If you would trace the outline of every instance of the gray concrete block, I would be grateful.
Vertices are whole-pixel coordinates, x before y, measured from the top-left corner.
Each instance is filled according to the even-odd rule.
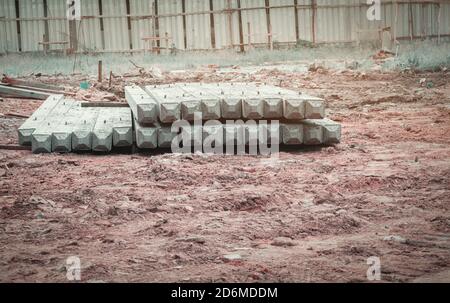
[[[72,151],[72,132],[73,131],[69,130],[64,132],[60,131],[53,133],[52,138],[52,152],[54,152],[67,153]]]
[[[152,124],[158,122],[158,105],[156,101],[142,89],[137,86],[125,86],[125,96],[128,103],[133,113],[137,120],[140,124]]]
[[[205,120],[216,120],[221,118],[221,109],[220,100],[218,99],[202,99],[201,101],[202,119]]]
[[[269,119],[279,119],[283,117],[283,99],[281,98],[269,97],[265,98],[264,98],[263,102],[264,110],[264,118]]]
[[[185,100],[200,101],[201,106],[202,118],[204,120],[215,120],[221,118],[221,111],[220,98],[218,94],[212,93],[208,86],[200,83],[189,83],[187,84],[177,84],[179,88],[185,92],[182,97],[184,101]]]
[[[83,108],[82,114],[79,118],[79,122],[73,127],[72,138],[72,151],[92,151],[92,133],[99,114],[99,108]]]
[[[80,102],[76,102],[64,116],[62,116],[59,124],[53,128],[52,141],[52,152],[71,152],[73,149],[73,134],[75,129],[84,122],[82,119],[86,119],[86,114],[96,109],[94,108],[82,108]]]
[[[173,123],[181,118],[181,105],[182,101],[186,101],[190,100],[186,94],[179,86],[175,85],[161,85],[159,86],[146,86],[145,89],[148,94],[158,103],[159,109],[159,120],[163,123]]]
[[[283,105],[283,114],[284,118],[291,120],[301,120],[305,119],[305,101],[301,99],[297,98],[289,98],[284,100]]]
[[[171,123],[176,121],[180,119],[181,115],[181,107],[180,103],[168,102],[162,102],[159,104],[160,120],[163,123]]]
[[[323,143],[323,129],[321,125],[317,125],[313,123],[307,123],[305,122],[303,127],[304,131],[304,138],[303,143],[306,145],[319,145]]]
[[[57,104],[51,112],[46,118],[44,123],[38,126],[32,134],[31,136],[32,150],[33,153],[48,153],[52,152],[52,145],[53,141],[57,144],[61,144],[64,146],[62,148],[59,146],[54,146],[58,149],[62,149],[66,151],[65,149],[71,149],[71,142],[67,142],[66,139],[69,134],[66,134],[67,131],[62,132],[62,134],[53,139],[53,133],[58,133],[58,129],[65,127],[66,119],[65,121],[65,116],[70,109],[74,106],[79,106],[79,103],[73,100],[67,99],[63,99]]]
[[[221,101],[221,114],[223,118],[228,119],[241,119],[242,117],[242,98],[240,97],[231,97],[225,96]]]
[[[282,142],[283,144],[288,145],[299,145],[303,144],[303,133],[304,133],[302,124],[282,124],[281,126]]]
[[[158,106],[156,102],[154,103],[150,103],[150,102],[146,104],[138,104],[137,107],[137,119],[140,124],[153,124],[158,121]]]
[[[262,100],[258,98],[250,98],[248,99],[244,99],[243,102],[243,117],[246,119],[258,120],[263,118],[264,116],[264,108]]]
[[[133,145],[133,127],[131,111],[129,108],[114,108],[113,129],[113,147],[129,147]]]
[[[158,147],[163,148],[171,148],[173,139],[178,135],[177,133],[173,133],[170,126],[161,126],[158,130]]]
[[[194,116],[195,113],[199,113],[202,112],[201,104],[201,100],[194,100],[190,101],[183,101],[181,104],[181,115],[182,119],[189,121],[194,121],[195,117]]]
[[[112,149],[112,128],[107,128],[105,127],[101,129],[95,129],[92,136],[92,150],[96,152],[110,152]]]
[[[140,149],[156,149],[158,146],[158,127],[143,127],[138,124],[135,124],[136,130],[136,146]]]
[[[325,117],[325,105],[324,101],[314,100],[307,100],[305,104],[305,118],[308,119],[321,119]]]
[[[322,143],[325,144],[336,144],[340,143],[341,137],[341,125],[338,123],[329,119],[320,119],[318,120],[305,120],[304,123],[308,125],[316,126],[320,126],[322,129]]]
[[[63,95],[52,95],[45,101],[43,103],[18,129],[19,145],[31,145],[31,136],[37,127],[46,121],[47,117],[56,106],[60,102],[65,99]]]
[[[114,112],[114,108],[102,108],[100,111],[92,133],[92,150],[96,152],[109,152],[112,150],[113,140],[113,130],[115,119]]]
[[[32,152],[37,154],[40,153],[50,153],[51,151],[52,137],[50,129],[49,131],[46,135],[45,133],[35,134],[32,135]]]
[[[340,143],[341,139],[341,125],[340,125],[336,123],[334,124],[323,125],[324,132],[323,135],[323,143],[326,144],[336,144]]]

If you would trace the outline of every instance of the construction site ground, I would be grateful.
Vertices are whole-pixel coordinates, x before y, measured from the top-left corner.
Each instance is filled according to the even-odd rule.
[[[211,66],[197,71],[163,72],[155,76],[142,70],[114,78],[110,87],[107,79],[87,91],[79,90],[80,76],[29,76],[33,80],[71,86],[80,100],[123,100],[123,86],[133,83],[144,85],[176,82],[221,81],[265,82],[326,98],[330,118],[343,124],[342,144],[331,147],[282,150],[278,159],[260,156],[178,155],[167,153],[120,153],[109,155],[74,154],[33,154],[26,150],[0,150],[0,282],[66,281],[66,259],[71,256],[80,257],[82,282],[367,282],[368,258],[374,256],[381,259],[382,282],[450,281],[450,76],[447,70],[436,72],[357,71],[348,69],[337,71],[316,67],[306,71],[283,70],[273,66],[246,73],[235,67],[224,70]],[[39,107],[41,101],[4,98],[0,105],[0,144],[17,144],[17,129],[25,120],[16,114],[27,116]]]

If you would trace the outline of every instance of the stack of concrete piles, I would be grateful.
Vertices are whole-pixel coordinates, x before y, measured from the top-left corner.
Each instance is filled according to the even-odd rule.
[[[195,113],[201,113],[202,121],[217,120],[223,124],[221,129],[203,125],[200,130],[193,129],[192,133],[197,131],[202,133],[203,140],[214,132],[221,131],[224,136],[223,142],[227,142],[227,135],[231,132],[237,135],[236,125],[231,129],[227,126],[226,121],[243,121],[254,120],[258,122],[267,121],[269,124],[274,121],[279,121],[279,134],[280,143],[286,145],[327,145],[339,143],[341,135],[341,126],[337,123],[325,118],[325,103],[322,99],[278,87],[248,83],[207,84],[203,83],[181,83],[177,84],[147,86],[143,88],[136,86],[125,87],[125,96],[133,113],[134,119],[136,146],[141,149],[169,148],[174,138],[178,134],[171,131],[172,123],[180,119],[193,122],[195,118]],[[265,128],[244,125],[247,144],[250,133],[260,131]],[[256,135],[257,139],[263,137]],[[270,134],[265,138],[271,138]]]
[[[133,146],[132,117],[130,109],[126,107],[122,108],[98,108],[82,107],[82,103],[71,99],[65,99],[63,95],[51,95],[18,130],[19,142],[22,145],[31,145],[33,153],[68,152],[85,152],[89,151],[100,152],[110,152],[113,147],[129,147]]]
[[[52,95],[42,105],[19,129],[19,140],[21,145],[31,145],[33,153],[66,152],[109,152],[115,148],[135,147],[145,150],[161,148],[171,148],[173,140],[183,129],[172,133],[172,126],[175,121],[183,120],[187,123],[191,138],[183,142],[202,147],[204,141],[214,138],[223,138],[219,143],[229,145],[231,139],[233,144],[255,144],[260,144],[263,139],[270,143],[276,133],[281,145],[326,145],[339,143],[341,134],[341,126],[325,117],[325,104],[323,99],[272,86],[240,83],[226,84],[181,83],[177,84],[140,87],[136,86],[125,86],[125,94],[129,107],[84,107],[81,102],[65,98],[61,95]],[[277,124],[278,128],[270,128],[269,124]],[[246,124],[226,124],[238,121]],[[243,139],[235,140],[242,134]],[[215,121],[215,126],[208,122]],[[250,138],[258,138],[251,142]]]

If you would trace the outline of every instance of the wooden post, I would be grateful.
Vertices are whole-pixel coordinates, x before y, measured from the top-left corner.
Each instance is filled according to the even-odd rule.
[[[317,7],[316,4],[316,0],[311,0],[312,16],[312,32],[313,44],[316,44],[316,11]]]
[[[439,2],[438,6],[438,10],[437,27],[437,31],[438,37],[437,42],[439,46],[440,43],[441,35],[440,31],[441,21],[441,5]]]
[[[244,42],[243,31],[242,19],[241,6],[241,0],[237,0],[238,10],[239,28],[240,49],[241,52],[245,52]]]
[[[160,38],[159,28],[158,5],[158,0],[155,0],[154,5],[155,24],[155,28],[156,36],[156,45],[157,49],[156,51],[159,56],[160,52]]]
[[[47,53],[49,50],[49,46],[48,42],[50,42],[49,37],[49,24],[47,19],[48,15],[48,7],[47,0],[44,0],[43,2],[44,16],[45,20],[44,21],[44,32],[43,39],[44,45],[43,43],[44,54],[48,54]]]
[[[102,61],[100,61],[102,60],[98,61],[98,82],[101,83],[102,81]]]
[[[250,22],[247,23],[248,39],[248,48],[249,50],[252,49],[251,36],[251,27]]]
[[[169,37],[168,32],[165,32],[166,49],[166,52],[168,52],[170,48],[169,43]]]
[[[273,43],[272,28],[270,14],[270,0],[265,0],[266,15],[267,27],[268,41],[269,49],[272,50],[273,50]]]
[[[232,13],[232,9],[231,0],[227,0],[228,20],[228,26],[229,42],[229,46],[232,50],[233,46],[233,21],[232,23],[233,18]]]
[[[71,48],[72,52],[76,52],[78,49],[78,41],[77,36],[76,21],[74,20],[70,20],[69,23],[69,40],[70,50]]]
[[[299,20],[298,15],[298,0],[294,0],[294,9],[295,25],[296,41],[298,42],[300,39]]]
[[[272,25],[269,25],[268,39],[269,41],[269,49],[272,51],[274,49],[273,44],[273,38],[272,29]]]
[[[184,45],[184,49],[186,49],[188,48],[187,43],[187,31],[186,14],[185,16],[186,9],[185,0],[182,0],[182,17],[183,29]]]
[[[44,34],[43,37],[43,45],[42,43],[43,47],[43,51],[44,55],[47,55],[48,44],[46,43],[47,41],[46,34]]]
[[[210,20],[211,38],[211,45],[214,50],[216,48],[215,29],[215,20],[213,10],[214,12],[213,0],[211,0],[209,1],[210,15]]]

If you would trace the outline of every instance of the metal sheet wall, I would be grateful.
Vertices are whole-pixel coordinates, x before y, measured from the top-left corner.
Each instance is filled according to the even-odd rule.
[[[309,41],[313,41],[313,28],[312,24],[313,16],[313,12],[311,8],[310,9],[311,1],[312,0],[298,0],[298,4],[299,6],[297,10],[298,17],[299,37],[300,40]]]
[[[132,17],[130,23],[131,21],[131,31],[130,31],[132,47],[134,49],[143,49],[148,46],[144,45],[147,43],[142,38],[150,37],[154,36],[153,27],[154,25],[152,17],[147,17],[153,15],[154,1],[144,0],[130,0],[130,14],[133,16],[139,16],[137,17]],[[141,16],[147,16],[145,17],[139,17]]]
[[[244,10],[242,12],[242,23],[244,38],[244,44],[248,44],[248,22],[250,25],[251,39],[251,43],[268,43],[268,39],[267,18],[265,7],[265,0],[241,0],[241,8],[258,8],[260,9]]]
[[[241,32],[245,48],[248,44],[248,23],[250,26],[251,44],[269,45],[268,31],[270,23],[274,42],[295,44],[298,30],[298,39],[320,43],[355,42],[367,39],[377,39],[379,30],[385,27],[391,27],[393,37],[406,39],[410,37],[418,38],[441,35],[450,35],[450,1],[441,4],[441,22],[438,26],[439,4],[435,3],[402,2],[382,1],[382,21],[369,21],[367,17],[368,6],[365,0],[193,0],[81,0],[82,20],[76,22],[76,32],[79,51],[119,51],[142,50],[151,46],[142,39],[159,36],[161,40],[159,44],[164,49],[173,44],[176,48],[185,50],[239,47]],[[49,42],[69,41],[68,22],[65,18],[65,0],[47,0],[47,20],[44,19],[44,0],[18,0],[19,19],[16,20],[15,0],[0,0],[0,52],[33,51],[42,51],[43,47],[38,43],[44,41],[47,25]],[[63,45],[51,45],[49,49],[62,49]],[[166,32],[171,41],[168,46],[165,40]],[[212,4],[214,27],[211,23],[211,3]],[[297,29],[295,22],[296,12],[298,20]],[[101,3],[103,16],[99,16]],[[267,13],[266,3],[270,6]],[[16,24],[20,23],[20,32]],[[238,22],[241,14],[242,23]]]
[[[0,3],[0,53],[3,52],[5,53],[10,52],[19,52],[19,41],[17,33],[17,23],[14,19],[16,15],[14,0],[2,0]]]
[[[212,49],[211,36],[211,30],[210,13],[208,13],[210,10],[210,5],[209,0],[189,0],[185,2],[185,12],[189,15],[186,15],[186,26],[187,48],[190,49]],[[190,13],[201,13],[199,14],[188,14]]]
[[[78,44],[79,50],[89,52],[93,52],[104,49],[104,40],[103,35],[101,29],[101,22],[98,16],[100,15],[99,2],[98,0],[82,0],[81,10],[82,20],[77,22],[77,26]]]
[[[184,37],[183,18],[181,15],[175,16],[163,16],[165,15],[182,14],[182,0],[159,0],[158,3],[159,27],[159,33],[164,36],[166,32],[177,49],[185,49]]]
[[[126,16],[127,14],[126,1],[122,0],[102,0],[103,18],[104,29],[105,49],[111,51],[115,51],[130,50],[130,40],[128,26],[128,21]]]
[[[270,8],[270,22],[272,27],[272,31],[273,37],[274,42],[289,42],[296,41],[295,11],[294,4],[294,0],[270,0],[270,6],[293,6],[288,8]]]
[[[213,0],[213,10],[221,12],[214,14],[214,20],[215,22],[214,27],[215,35],[216,49],[233,48],[233,46],[239,44],[239,22],[238,13],[231,11],[237,8],[237,0],[231,0],[227,1],[225,0]]]
[[[47,0],[47,15],[49,19],[48,21],[49,33],[49,42],[69,42],[68,26],[68,22],[66,18],[66,2],[59,0]],[[64,49],[65,45],[57,44],[55,45],[50,45],[50,49]]]
[[[44,29],[44,9],[43,0],[19,0],[19,9],[20,17],[23,18],[20,22],[20,36],[22,51],[36,51],[43,50],[43,47],[38,44],[43,41]]]

